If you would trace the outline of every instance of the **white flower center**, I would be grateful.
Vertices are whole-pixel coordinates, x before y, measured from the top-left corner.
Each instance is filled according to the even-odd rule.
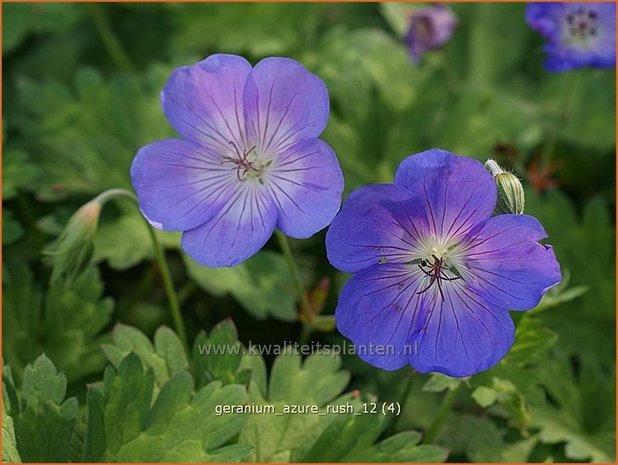
[[[590,10],[585,7],[572,8],[567,12],[563,18],[562,31],[564,40],[571,45],[576,45],[582,47],[588,47],[591,41],[595,40],[598,36],[599,32],[598,15],[596,11]]]
[[[264,155],[256,150],[256,146],[252,146],[248,148],[239,148],[232,140],[230,143],[231,149],[229,154],[223,157],[222,164],[228,166],[236,172],[237,179],[242,182],[248,181],[252,181],[264,184],[265,174],[268,168],[272,163],[272,158]]]

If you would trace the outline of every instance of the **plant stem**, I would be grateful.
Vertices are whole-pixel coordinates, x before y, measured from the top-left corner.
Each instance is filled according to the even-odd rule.
[[[425,435],[423,442],[426,443],[432,443],[435,439],[443,426],[446,419],[450,412],[457,395],[460,384],[457,387],[449,391],[443,399],[438,411],[433,421],[427,429]]]
[[[541,152],[541,168],[548,168],[558,139],[558,128],[568,120],[569,114],[568,115],[571,98],[577,79],[577,72],[569,72],[571,73],[566,73],[565,80],[559,99],[558,106],[558,117],[555,125],[551,130]]]
[[[178,335],[188,353],[190,353],[189,346],[183,321],[178,298],[174,288],[164,250],[161,246],[156,235],[155,231],[145,220],[155,252],[156,258],[158,262],[165,290],[167,297],[171,315]]]
[[[155,256],[159,266],[170,311],[177,333],[188,353],[189,353],[189,346],[183,321],[178,298],[173,285],[170,272],[164,251],[158,239],[155,231],[144,217],[144,222],[146,226],[155,252]],[[109,200],[115,197],[124,197],[132,200],[137,207],[138,203],[137,196],[126,189],[116,188],[105,191],[98,196],[93,200],[98,202],[102,205]]]
[[[275,229],[275,234],[283,253],[286,258],[296,289],[299,301],[301,306],[300,319],[303,324],[304,325],[310,322],[313,317],[310,304],[299,269],[293,256],[288,239],[281,231]]]
[[[117,66],[122,70],[126,72],[133,72],[135,69],[129,57],[117,36],[112,29],[106,13],[100,5],[95,4],[91,4],[89,10],[97,31],[108,53]]]
[[[413,385],[413,381],[417,371],[411,370],[408,374],[406,383],[402,391],[400,398],[400,416],[395,417],[388,428],[388,436],[395,434],[396,430],[396,426],[404,411]]]

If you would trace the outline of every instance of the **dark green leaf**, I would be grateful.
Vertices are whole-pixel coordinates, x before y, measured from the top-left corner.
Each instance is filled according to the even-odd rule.
[[[97,269],[91,268],[77,278],[71,288],[65,288],[61,282],[52,283],[44,297],[39,287],[35,285],[31,272],[26,265],[20,262],[11,262],[11,285],[5,288],[3,299],[3,350],[6,363],[12,367],[17,379],[21,379],[23,368],[42,353],[46,354],[67,377],[71,382],[100,370],[103,366],[104,359],[99,345],[108,337],[102,332],[111,317],[113,305],[110,299],[101,299],[103,288]]]
[[[91,388],[88,398],[88,425],[85,440],[84,461],[206,462],[215,461],[239,461],[245,458],[249,450],[246,446],[225,444],[239,431],[246,419],[243,414],[216,415],[216,405],[243,405],[245,392],[241,386],[233,385],[223,387],[217,382],[211,383],[195,393],[192,379],[188,371],[178,371],[169,378],[154,397],[155,377],[152,368],[144,369],[139,357],[132,352],[119,365],[117,371],[111,368],[106,371],[102,390]]]
[[[64,375],[57,372],[53,364],[46,356],[42,354],[33,364],[26,367],[24,372],[22,388],[16,404],[11,406],[10,414],[13,419],[17,448],[22,460],[26,462],[68,462],[70,455],[70,448],[75,421],[78,414],[78,404],[76,398],[65,399],[67,381]],[[13,390],[12,379],[5,376],[4,383],[10,385],[5,388]]]

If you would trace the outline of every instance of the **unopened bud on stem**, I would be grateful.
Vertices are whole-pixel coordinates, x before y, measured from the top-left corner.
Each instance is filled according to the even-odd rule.
[[[503,170],[495,161],[490,159],[485,164],[486,169],[492,174],[496,182],[498,192],[498,203],[496,209],[497,213],[521,214],[524,212],[525,200],[525,196],[523,187],[519,179],[513,174]]]
[[[53,267],[51,279],[53,282],[62,276],[68,285],[71,282],[88,267],[94,252],[94,239],[102,207],[109,200],[116,197],[122,196],[134,199],[134,194],[123,189],[111,189],[104,192],[78,209],[69,220],[61,234],[42,254],[49,256]]]

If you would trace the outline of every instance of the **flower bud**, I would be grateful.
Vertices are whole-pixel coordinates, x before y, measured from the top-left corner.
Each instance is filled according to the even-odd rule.
[[[497,213],[521,214],[524,212],[525,200],[525,196],[523,187],[519,179],[514,174],[504,171],[495,161],[490,159],[485,164],[486,169],[493,175],[497,185],[498,203],[496,209]]]
[[[90,263],[94,250],[94,238],[102,206],[100,202],[95,199],[80,207],[73,215],[60,235],[43,254],[50,256],[53,267],[51,280],[54,281],[64,276],[68,284],[82,272]]]

